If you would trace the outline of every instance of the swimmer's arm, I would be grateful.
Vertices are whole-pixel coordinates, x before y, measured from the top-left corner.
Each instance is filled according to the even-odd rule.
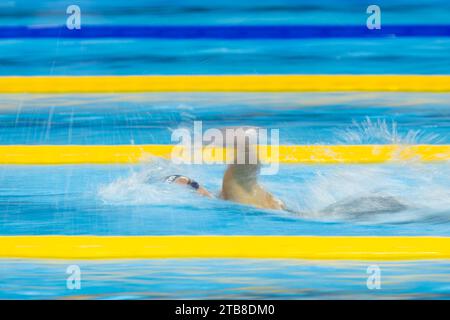
[[[210,198],[214,198],[214,196],[206,189],[200,186],[197,190],[197,194],[198,193],[203,196],[209,197]]]
[[[282,210],[287,210],[287,208],[283,201],[280,200],[270,193],[267,193],[268,201],[271,207],[271,209]]]

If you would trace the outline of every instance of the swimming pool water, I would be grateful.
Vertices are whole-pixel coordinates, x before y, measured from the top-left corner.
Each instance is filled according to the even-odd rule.
[[[0,289],[0,298],[19,299],[200,299],[416,299],[449,299],[450,285],[448,274],[449,263],[432,261],[412,262],[381,262],[377,264],[381,269],[381,290],[371,290],[367,289],[367,267],[374,262],[324,262],[296,260],[264,260],[194,259],[188,260],[168,259],[164,260],[149,260],[100,262],[84,261],[56,261],[10,260],[1,264],[0,275],[3,280]],[[81,290],[69,290],[66,286],[67,275],[66,270],[69,265],[78,265],[82,271]]]
[[[219,193],[224,165],[175,165],[163,160],[138,165],[24,166],[5,165],[0,168],[0,235],[321,235],[371,236],[406,235],[448,236],[450,232],[449,163],[423,164],[413,162],[381,165],[281,165],[278,175],[260,177],[262,182],[291,208],[305,213],[296,215],[243,206],[223,201],[194,197],[186,190],[159,182],[164,175],[178,173],[192,177],[215,193]],[[181,127],[191,128],[193,120],[203,121],[204,128],[246,125],[280,129],[280,144],[449,143],[448,94],[317,93],[313,94],[136,94],[118,95],[4,95],[1,119],[1,144],[116,144],[170,143],[171,130]],[[10,298],[91,298],[95,299],[178,298],[449,298],[448,267],[446,262],[337,262],[227,260],[173,260],[162,260],[95,262],[2,260],[2,296]],[[393,195],[409,206],[407,211],[377,215],[326,214],[318,212],[336,201],[371,194]],[[75,292],[65,288],[65,268],[75,262],[83,271],[83,290]],[[383,267],[383,290],[369,291],[366,285],[366,268],[374,263]]]
[[[132,39],[60,39],[1,39],[0,44],[0,75],[96,75],[151,74],[367,74],[450,74],[449,52],[450,42],[448,37],[421,37],[403,38],[389,37],[385,38],[372,38],[340,39],[326,38],[283,40],[203,40]],[[128,26],[132,25],[163,26],[193,26],[310,25],[365,25],[368,15],[365,10],[373,2],[356,0],[338,1],[327,0],[313,3],[307,0],[276,0],[262,1],[248,0],[238,3],[221,0],[207,1],[196,0],[182,1],[138,0],[113,2],[104,0],[96,1],[83,0],[76,3],[81,9],[81,26]],[[376,3],[382,8],[382,25],[415,25],[418,29],[422,25],[450,25],[450,4],[444,0],[401,0],[393,1],[383,0]],[[0,26],[64,26],[67,18],[66,9],[68,5],[66,1],[45,0],[38,3],[23,0],[0,3]]]
[[[450,142],[450,111],[448,107],[449,94],[401,93],[295,93],[273,94],[265,93],[252,94],[232,93],[175,93],[153,94],[20,95],[2,95],[0,110],[0,143],[4,145],[21,144],[33,145],[38,144],[90,144],[94,145],[109,144],[171,144],[171,134],[174,129],[185,128],[192,130],[194,121],[202,121],[203,129],[231,126],[257,126],[268,129],[278,129],[280,133],[280,144],[378,144],[401,143],[438,143],[445,144]]]
[[[262,177],[262,181],[294,210],[307,212],[299,217],[216,201],[180,195],[180,190],[166,187],[158,183],[147,185],[146,180],[158,182],[165,175],[177,173],[190,176],[214,192],[219,193],[224,165],[179,166],[160,160],[139,165],[25,166],[1,166],[0,171],[2,212],[0,230],[4,234],[239,234],[356,235],[447,235],[450,227],[448,209],[450,194],[447,163],[429,164],[411,163],[384,165],[337,165],[329,166],[297,165],[281,165],[279,174]],[[0,143],[5,144],[111,144],[179,143],[170,139],[172,130],[182,127],[192,130],[192,121],[202,121],[204,129],[241,125],[248,125],[280,130],[280,144],[331,144],[450,143],[450,117],[447,94],[385,94],[328,93],[324,94],[158,94],[41,96],[17,95],[5,96],[1,114]],[[337,201],[356,196],[365,196],[372,194],[397,196],[411,208],[408,212],[378,217],[354,217],[317,215],[318,211]]]
[[[196,197],[185,190],[159,182],[164,175],[178,173],[189,175],[217,194],[220,188],[224,166],[178,166],[160,160],[136,165],[102,165],[0,166],[0,235],[241,235],[450,236],[450,163],[424,164],[413,162],[378,165],[281,165],[278,175],[260,177],[265,186],[301,215],[289,214]],[[192,128],[193,121],[202,121],[204,129],[246,125],[280,130],[280,144],[450,144],[450,95],[414,93],[259,93],[71,94],[0,94],[0,145],[43,145],[171,144],[171,132],[178,128]],[[0,298],[144,299],[149,298],[365,298],[450,299],[449,261],[414,261],[398,262],[211,259],[120,260],[107,262],[0,259]],[[154,74],[450,74],[450,39],[441,37],[263,40],[71,39],[21,39],[12,37],[0,40],[0,76]],[[280,25],[365,25],[368,1],[305,1],[281,0],[232,2],[221,0],[131,1],[79,0],[83,25],[111,26]],[[377,3],[382,9],[382,25],[449,25],[450,2],[442,0],[384,0]],[[0,2],[0,26],[60,26],[65,24],[67,1],[19,1]],[[374,215],[320,212],[335,201],[372,194],[394,196],[409,208],[401,212]],[[82,290],[73,291],[66,288],[66,267],[73,263],[82,269]],[[368,265],[378,265],[382,271],[382,290],[369,290],[366,285]]]

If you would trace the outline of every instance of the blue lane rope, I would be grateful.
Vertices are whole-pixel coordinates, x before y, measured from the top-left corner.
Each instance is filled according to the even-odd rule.
[[[370,30],[364,25],[353,26],[311,25],[271,26],[94,26],[83,26],[80,30],[70,30],[64,26],[0,26],[0,38],[6,39],[13,38],[144,38],[167,39],[292,39],[315,38],[361,38],[384,37],[450,37],[450,25],[387,25],[378,30]]]

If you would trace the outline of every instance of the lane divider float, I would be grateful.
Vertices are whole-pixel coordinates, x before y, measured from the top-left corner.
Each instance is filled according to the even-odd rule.
[[[405,92],[450,92],[450,75],[146,75],[142,76],[130,75],[128,76],[6,76],[0,77],[0,93],[115,93],[138,92],[329,92],[352,91]]]
[[[359,164],[396,163],[408,161],[427,162],[450,161],[450,145],[282,145],[277,147],[271,146],[260,146],[260,158],[263,163],[270,163],[277,162],[285,164]],[[183,153],[183,147],[172,145],[1,145],[0,150],[0,164],[7,165],[49,165],[72,164],[135,164],[148,161],[155,157],[169,159],[175,158],[188,160]],[[226,163],[226,148],[205,147],[201,150],[203,157],[202,164]]]
[[[321,260],[325,259],[336,260],[395,260],[450,259],[450,237],[396,237],[308,236],[0,236],[0,258],[55,259],[145,259],[180,258],[215,258],[314,259]]]

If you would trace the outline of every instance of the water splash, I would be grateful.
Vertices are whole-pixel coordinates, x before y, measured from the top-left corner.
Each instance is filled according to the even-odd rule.
[[[218,182],[208,177],[207,168],[201,168],[197,166],[180,165],[176,165],[166,160],[158,158],[152,158],[151,161],[133,170],[129,176],[120,178],[106,185],[102,185],[98,191],[98,196],[104,203],[114,205],[169,205],[173,206],[180,205],[193,205],[204,206],[206,198],[199,196],[193,191],[177,184],[170,184],[163,182],[168,175],[179,174],[186,175],[200,181],[208,181]]]
[[[438,143],[444,140],[438,134],[426,133],[421,130],[409,130],[405,132],[400,131],[395,121],[389,121],[384,118],[374,118],[366,117],[366,119],[360,123],[353,121],[351,126],[343,130],[336,130],[336,137],[337,141],[343,144],[404,144],[402,145]]]
[[[301,218],[322,221],[349,221],[357,223],[406,223],[427,220],[431,222],[450,222],[450,189],[446,178],[450,173],[450,168],[449,164],[429,165],[422,165],[418,164],[405,166],[401,165],[377,166],[334,166],[326,168],[318,167],[312,175],[301,184],[290,185],[289,191],[285,190],[280,196],[295,210],[301,212]],[[301,199],[297,195],[301,193]]]
[[[316,167],[314,174],[302,184],[298,191],[303,195],[302,200],[294,200],[291,195],[285,195],[293,208],[301,213],[303,218],[325,221],[338,221],[342,220],[366,223],[404,223],[427,220],[434,223],[445,222],[450,222],[450,186],[447,178],[450,174],[449,162],[437,164],[423,164],[415,159],[399,163],[374,166],[370,165],[343,165],[328,167]],[[361,123],[353,122],[352,126],[342,131],[337,131],[337,139],[346,144],[367,144],[372,143],[405,145],[409,144],[434,143],[441,141],[441,137],[435,134],[426,134],[419,130],[411,130],[401,133],[395,122],[384,119],[372,119],[368,117]]]
[[[135,171],[133,170],[128,177],[119,178],[111,183],[100,187],[98,192],[99,196],[105,203],[110,204],[136,205],[145,204],[155,204],[168,203],[167,199],[165,199],[165,195],[168,195],[167,185],[162,183],[164,175],[168,170],[168,166],[162,160],[154,159],[151,165],[147,165]]]

